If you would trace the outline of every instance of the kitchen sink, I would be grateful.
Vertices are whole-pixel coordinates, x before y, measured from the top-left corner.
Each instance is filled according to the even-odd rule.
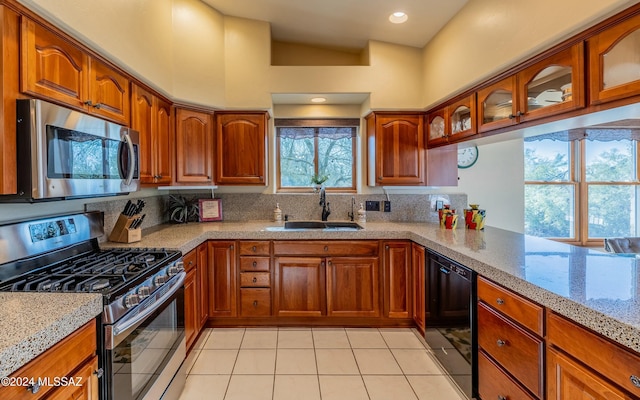
[[[355,222],[345,221],[286,221],[283,226],[265,228],[269,231],[289,231],[293,230],[300,231],[312,230],[333,231],[355,231],[363,229],[363,227]]]

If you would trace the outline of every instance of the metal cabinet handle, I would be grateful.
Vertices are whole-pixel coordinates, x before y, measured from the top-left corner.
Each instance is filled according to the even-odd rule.
[[[93,106],[93,104],[91,100],[86,100],[84,103],[84,105],[91,106]]]
[[[253,306],[256,307],[258,306],[258,301],[256,300],[253,301]]]
[[[257,267],[257,261],[253,261],[252,265],[254,268]]]
[[[99,369],[93,372],[97,377],[98,379],[102,378],[102,377],[104,373],[104,372],[103,368],[99,368]]]
[[[252,282],[255,283],[257,282],[257,277],[253,277]]]
[[[41,385],[38,381],[37,383],[33,383],[31,384],[27,387],[27,391],[32,392],[30,393],[35,394],[40,391]]]
[[[325,252],[329,250],[329,247],[328,246],[324,246],[324,250]]]
[[[502,347],[506,345],[506,341],[499,339],[498,339],[496,343],[498,347]]]
[[[230,245],[229,249],[230,248],[232,251],[234,249],[234,245]]]
[[[507,400],[507,397],[500,395],[498,395],[498,400]]]
[[[500,305],[504,305],[505,302],[504,299],[500,298],[497,298],[496,301],[497,304]]]
[[[635,375],[631,375],[630,378],[631,381],[633,385],[640,388],[640,379],[639,377]]]
[[[255,252],[257,251],[257,247],[256,246],[252,246],[252,251]]]
[[[97,104],[93,105],[94,108],[99,109],[103,106],[102,105],[101,103],[95,103]]]

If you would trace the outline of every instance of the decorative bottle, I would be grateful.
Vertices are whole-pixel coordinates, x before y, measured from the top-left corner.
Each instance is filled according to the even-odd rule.
[[[273,218],[275,222],[281,222],[282,220],[282,211],[279,206],[279,203],[276,203],[276,207],[273,212]]]
[[[363,203],[360,203],[360,207],[357,211],[357,222],[361,223],[365,223],[366,221],[366,212],[364,208]]]

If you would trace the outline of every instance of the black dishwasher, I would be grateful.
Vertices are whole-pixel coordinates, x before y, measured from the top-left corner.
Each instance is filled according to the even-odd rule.
[[[428,270],[426,308],[426,320],[425,339],[435,355],[447,372],[469,398],[477,397],[477,342],[475,310],[476,290],[476,273],[472,270],[453,261],[442,255],[428,250]]]

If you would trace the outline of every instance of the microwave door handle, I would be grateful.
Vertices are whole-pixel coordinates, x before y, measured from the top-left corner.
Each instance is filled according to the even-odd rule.
[[[129,166],[126,177],[125,182],[126,185],[130,185],[133,179],[135,166],[135,154],[134,147],[129,134],[124,134],[124,139],[127,145],[129,152]]]
[[[112,327],[112,331],[114,337],[131,328],[138,325],[146,319],[146,317],[154,312],[159,308],[183,286],[186,275],[187,274],[183,271],[178,274],[176,279],[172,284],[171,288],[159,298],[155,300],[153,307],[149,307],[138,314],[126,319],[120,321]]]

